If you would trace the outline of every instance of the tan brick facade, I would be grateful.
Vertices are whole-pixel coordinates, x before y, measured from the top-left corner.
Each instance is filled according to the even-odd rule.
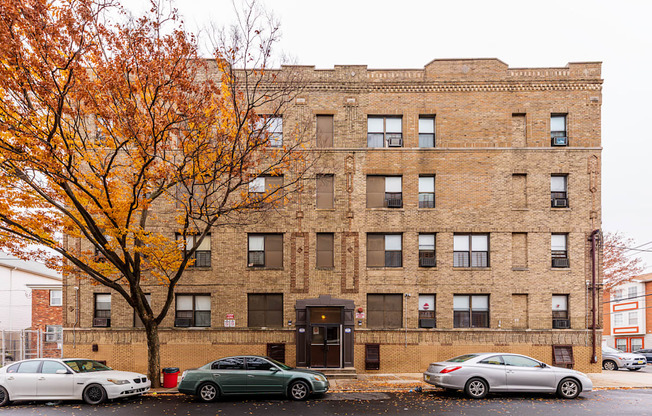
[[[211,294],[211,328],[174,328],[174,306],[161,326],[162,366],[196,367],[224,355],[247,353],[265,354],[267,343],[284,343],[287,364],[296,364],[298,339],[296,301],[325,295],[354,301],[356,313],[368,314],[367,294],[400,294],[402,299],[401,329],[367,328],[367,315],[352,317],[353,363],[358,372],[365,372],[365,344],[380,344],[380,372],[422,372],[429,362],[472,351],[517,351],[552,363],[552,345],[573,345],[576,370],[599,371],[600,364],[591,364],[591,301],[590,292],[591,268],[589,234],[601,225],[600,186],[600,132],[601,80],[599,63],[572,63],[564,68],[511,69],[497,59],[478,60],[435,60],[421,70],[372,70],[362,66],[337,66],[332,70],[316,70],[312,67],[286,68],[301,71],[309,83],[300,100],[283,115],[284,128],[307,123],[314,135],[317,115],[333,115],[333,148],[322,149],[313,173],[334,175],[334,209],[315,209],[315,176],[304,180],[305,189],[284,208],[255,225],[214,231],[211,240],[212,268],[187,270],[177,293]],[[80,315],[76,331],[66,330],[64,354],[104,359],[115,367],[145,371],[145,334],[133,329],[133,313],[116,293],[111,298],[111,330],[92,328],[93,293],[110,293],[105,289],[67,275],[65,327],[71,329]],[[248,268],[248,233],[281,233],[283,237],[283,269]],[[248,293],[283,294],[283,329],[248,328]],[[454,328],[453,295],[489,294],[489,328]],[[367,233],[400,233],[402,267],[367,268]],[[367,175],[402,176],[402,208],[366,208]],[[462,233],[488,235],[488,267],[454,267],[454,235]],[[401,116],[402,148],[367,148],[367,122],[369,116]],[[316,233],[333,233],[333,269],[316,269]],[[553,174],[567,175],[568,208],[550,208],[550,182]],[[567,234],[568,268],[551,268],[551,237],[553,233]],[[436,267],[419,267],[419,233],[435,233]],[[569,329],[552,329],[552,295],[568,295]],[[435,295],[436,329],[419,328],[419,294]],[[550,122],[552,114],[565,114],[569,146],[551,147]],[[435,208],[419,208],[419,175],[435,175]],[[419,148],[419,116],[435,116],[435,148]],[[170,211],[161,210],[159,227],[173,233]],[[236,328],[223,327],[227,314],[234,314]],[[153,309],[163,301],[152,285]],[[597,329],[598,361],[601,333]],[[73,286],[80,287],[77,300]]]

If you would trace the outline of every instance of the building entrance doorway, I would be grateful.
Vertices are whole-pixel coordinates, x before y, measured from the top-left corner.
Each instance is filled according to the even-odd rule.
[[[340,307],[314,307],[309,308],[310,334],[310,353],[309,357],[310,361],[309,366],[312,367],[337,368],[341,367],[341,356],[342,308]]]

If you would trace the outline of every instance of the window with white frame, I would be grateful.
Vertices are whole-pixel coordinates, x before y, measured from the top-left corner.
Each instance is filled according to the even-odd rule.
[[[428,148],[435,147],[435,116],[419,116],[419,148]]]
[[[564,294],[559,295],[552,295],[552,327],[556,329],[565,329],[570,328],[569,318],[568,299],[568,295]]]
[[[248,267],[283,268],[283,234],[248,234]]]
[[[267,130],[269,134],[269,142],[271,147],[282,147],[283,143],[283,121],[282,117],[278,116],[279,117],[269,117],[267,121]]]
[[[552,268],[569,268],[569,262],[567,246],[568,234],[551,234],[551,248]]]
[[[187,267],[194,267],[198,268],[203,267],[211,267],[211,234],[207,234],[203,239],[191,257],[195,261]],[[201,236],[197,235],[186,235],[185,240],[185,245],[183,248],[186,253],[190,252],[195,245],[199,242]],[[176,235],[177,240],[183,245],[183,237],[180,233]]]
[[[551,141],[552,146],[566,146],[568,143],[567,128],[566,124],[567,118],[566,114],[553,114],[550,119]]]
[[[613,316],[613,320],[614,326],[618,327],[623,326],[624,322],[624,320],[623,313],[616,313],[611,316]]]
[[[367,267],[402,267],[402,234],[367,234]]]
[[[435,234],[429,233],[424,234],[420,233],[419,236],[419,267],[436,267],[435,242]]]
[[[62,290],[51,290],[49,291],[50,299],[50,306],[62,306]]]
[[[454,262],[453,267],[489,267],[489,234],[454,234]]]
[[[402,208],[402,176],[390,176],[368,175],[366,183],[366,202],[367,208]]]
[[[46,325],[46,342],[61,342],[63,337],[62,335],[63,333],[63,329],[62,325]]]
[[[623,298],[623,293],[624,293],[623,289],[620,288],[618,289],[613,290],[612,295],[612,299],[617,301]]]
[[[403,147],[402,136],[402,116],[368,116],[368,147],[372,148],[395,147]]]
[[[435,176],[419,176],[419,208],[435,208]]]
[[[489,295],[454,295],[454,328],[481,328],[489,328]]]
[[[175,325],[177,327],[211,327],[211,297],[207,294],[198,294],[196,295],[176,295]]]
[[[638,325],[638,312],[634,311],[632,311],[628,313],[628,324],[631,326]]]
[[[93,327],[111,327],[111,294],[94,294],[94,312]]]
[[[638,291],[636,286],[630,286],[628,289],[628,298],[633,299],[637,297],[638,295]]]

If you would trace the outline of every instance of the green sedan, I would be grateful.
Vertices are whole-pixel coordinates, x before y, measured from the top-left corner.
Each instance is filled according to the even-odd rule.
[[[258,356],[234,356],[220,359],[209,363],[197,369],[187,370],[183,372],[178,388],[179,392],[186,394],[195,395],[204,402],[211,402],[217,400],[221,395],[252,394],[283,394],[294,400],[305,400],[311,394],[323,394],[328,391],[329,383],[324,374],[310,370],[293,368],[268,357]]]

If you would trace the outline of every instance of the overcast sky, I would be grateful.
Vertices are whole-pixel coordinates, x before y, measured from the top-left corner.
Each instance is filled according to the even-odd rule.
[[[498,58],[512,67],[563,67],[569,62],[601,61],[603,79],[602,132],[603,156],[602,183],[603,231],[620,231],[635,239],[635,245],[651,243],[641,248],[652,251],[652,136],[648,123],[652,118],[652,84],[647,79],[652,69],[652,1],[550,0],[543,2],[496,0],[326,0],[267,0],[262,3],[281,21],[282,37],[280,49],[294,57],[299,64],[314,65],[318,68],[331,68],[337,64],[364,64],[371,68],[421,68],[435,58]],[[221,25],[234,21],[231,0],[181,0],[176,3],[190,31],[212,23]],[[652,252],[638,252],[648,266],[647,272],[652,272]],[[125,0],[125,5],[137,11],[143,0]]]

